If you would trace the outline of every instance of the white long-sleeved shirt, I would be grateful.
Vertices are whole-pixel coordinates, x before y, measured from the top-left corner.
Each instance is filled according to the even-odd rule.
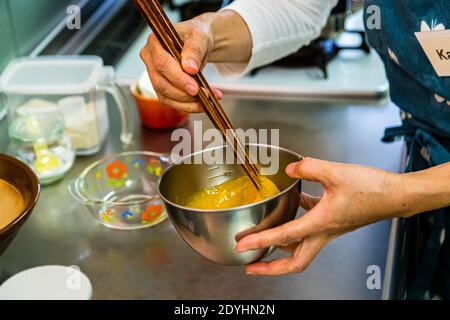
[[[333,7],[336,6],[338,0],[237,0],[221,10],[232,10],[239,14],[246,23],[250,31],[253,43],[251,59],[248,64],[215,64],[222,75],[229,76],[241,76],[253,69],[272,62],[299,50],[301,47],[307,45],[319,36]]]

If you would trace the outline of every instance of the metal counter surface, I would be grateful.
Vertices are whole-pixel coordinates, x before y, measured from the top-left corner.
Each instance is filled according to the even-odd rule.
[[[190,249],[183,241],[168,220],[154,227],[136,231],[123,231],[108,229],[95,221],[83,205],[73,200],[67,189],[68,182],[75,177],[89,164],[103,156],[124,150],[118,137],[120,128],[118,114],[111,105],[110,112],[111,130],[106,144],[98,155],[90,157],[79,157],[69,174],[60,182],[43,188],[39,202],[34,212],[10,247],[1,258],[4,276],[11,275],[28,268],[46,264],[77,265],[93,281],[93,299],[380,299],[383,290],[369,290],[366,286],[368,265],[378,265],[383,273],[386,269],[386,261],[391,222],[386,221],[369,226],[341,237],[328,245],[304,273],[277,277],[247,277],[241,267],[225,267],[208,262]],[[400,170],[402,151],[402,143],[387,145],[380,142],[385,126],[399,123],[397,108],[388,102],[377,105],[347,105],[225,100],[223,104],[235,126],[243,128],[280,128],[280,144],[303,155],[336,161],[368,165],[396,172]],[[169,152],[175,143],[170,141],[170,131],[156,131],[138,127],[136,141],[130,150],[149,150],[157,152]],[[0,121],[0,152],[5,152],[7,144],[7,120]],[[303,187],[306,192],[320,194],[320,185],[306,182]],[[192,120],[203,120],[204,129],[212,126],[204,115],[194,115],[188,128],[192,128]],[[277,251],[271,258],[281,254]]]

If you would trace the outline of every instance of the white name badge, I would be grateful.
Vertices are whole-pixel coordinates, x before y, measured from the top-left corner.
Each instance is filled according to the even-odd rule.
[[[415,35],[421,45],[429,60],[439,77],[450,77],[450,30],[445,30],[443,31],[415,32]]]

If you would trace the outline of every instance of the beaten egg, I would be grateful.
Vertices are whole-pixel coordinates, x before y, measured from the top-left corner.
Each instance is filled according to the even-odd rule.
[[[248,176],[244,176],[235,178],[218,185],[200,190],[191,196],[186,203],[186,206],[194,209],[217,210],[232,208],[246,205],[258,202],[276,195],[281,191],[277,187],[268,177],[261,176],[260,180],[261,186],[260,190],[257,190]]]

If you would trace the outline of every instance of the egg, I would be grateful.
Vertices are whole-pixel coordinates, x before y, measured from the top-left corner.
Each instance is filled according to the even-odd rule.
[[[281,191],[277,187],[268,177],[261,176],[260,180],[261,186],[260,190],[257,190],[247,175],[241,177],[235,178],[218,185],[200,190],[191,196],[187,201],[186,206],[194,209],[213,210],[218,210],[232,208],[246,205],[258,202],[276,195]]]

